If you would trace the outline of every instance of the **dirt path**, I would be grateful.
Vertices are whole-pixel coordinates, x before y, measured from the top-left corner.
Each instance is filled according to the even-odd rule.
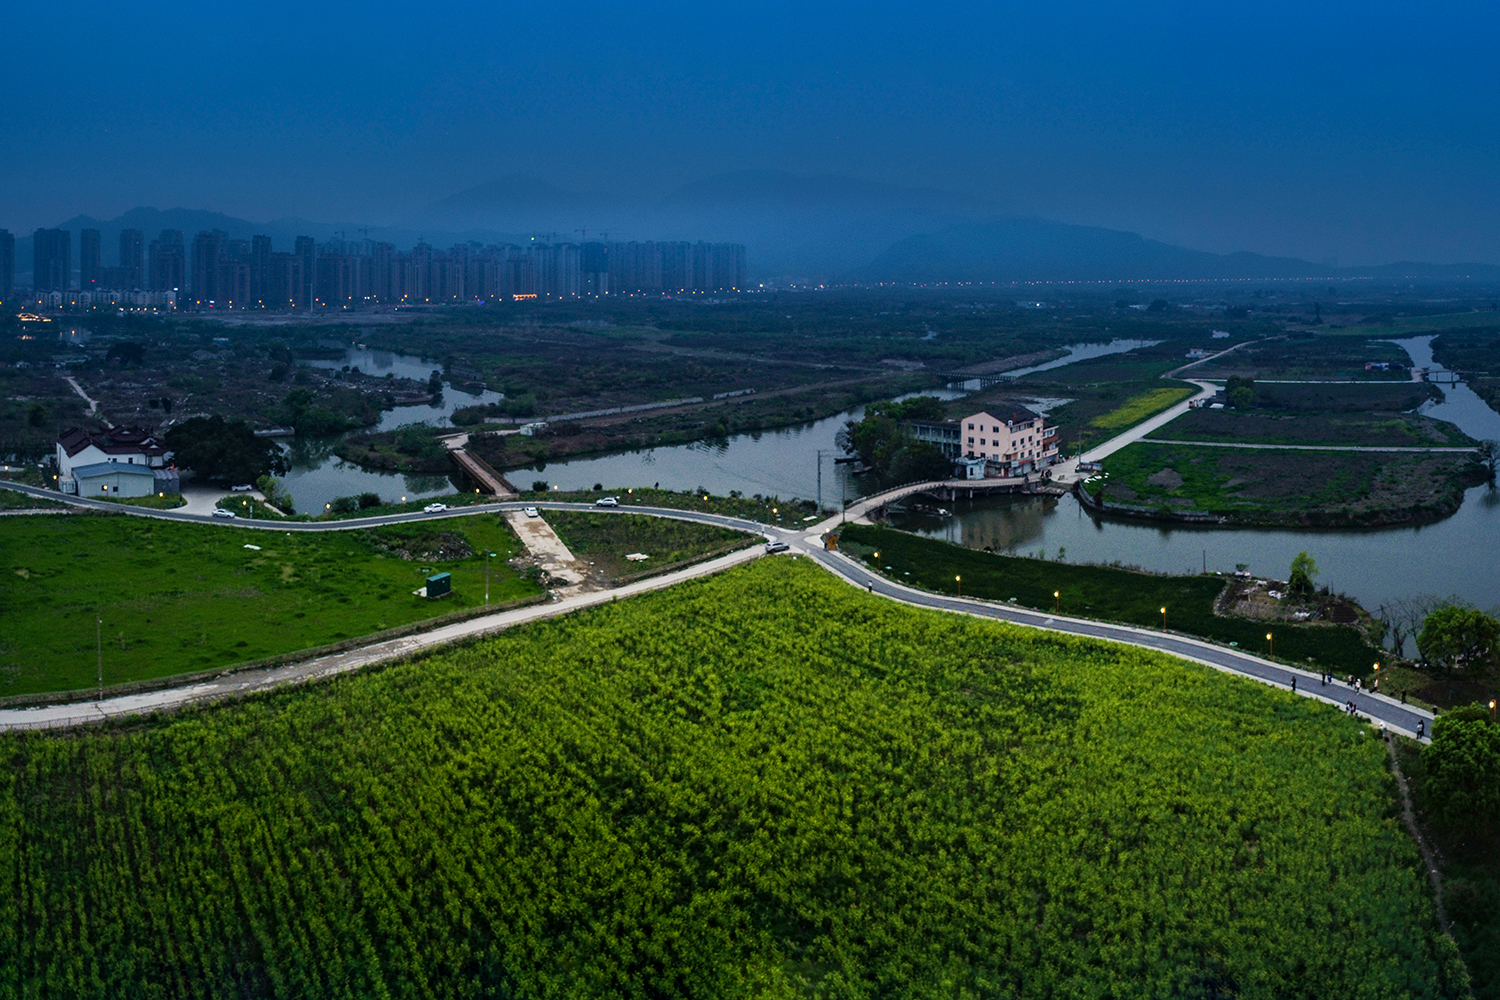
[[[1451,926],[1444,906],[1442,879],[1435,852],[1424,836],[1416,820],[1407,779],[1401,769],[1394,737],[1387,733],[1386,738],[1392,773],[1396,780],[1402,801],[1402,822],[1419,848],[1432,888],[1436,911],[1440,926],[1445,934],[1451,934]]]
[[[509,511],[503,516],[525,546],[528,554],[552,579],[564,583],[557,593],[564,594],[576,594],[592,588],[586,586],[587,567],[576,558],[546,520],[541,517],[530,517],[521,511]]]
[[[97,417],[109,427],[115,426],[99,413],[99,404],[84,391],[74,377],[64,375],[64,379],[72,388],[90,407],[90,415]]]

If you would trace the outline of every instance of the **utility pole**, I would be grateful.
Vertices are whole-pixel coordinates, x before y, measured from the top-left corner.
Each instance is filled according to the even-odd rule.
[[[486,576],[485,605],[487,606],[490,601],[490,560],[496,553],[486,550]]]
[[[102,618],[96,615],[96,633],[97,655],[98,682],[99,700],[102,702]]]

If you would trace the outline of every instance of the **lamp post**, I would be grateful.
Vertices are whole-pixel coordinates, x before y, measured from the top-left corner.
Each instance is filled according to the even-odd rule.
[[[1380,666],[1379,661],[1373,664],[1374,676],[1372,690],[1378,692],[1380,677],[1379,672]]]
[[[955,579],[957,591],[957,596],[961,598],[961,575],[955,575]]]
[[[1495,699],[1491,699],[1489,704],[1492,714],[1492,722],[1497,721],[1497,708],[1496,710],[1497,703]]]
[[[1060,613],[1060,591],[1056,590],[1054,591],[1055,607],[1055,613]]]
[[[98,683],[99,699],[102,702],[102,617],[96,616],[96,635]]]
[[[485,605],[488,605],[490,598],[490,559],[496,554],[490,551],[486,551],[486,578],[485,601]]]
[[[1162,616],[1163,630],[1165,631],[1167,627],[1167,621],[1166,616],[1167,610],[1165,606],[1160,608],[1160,612]]]
[[[873,553],[874,567],[877,572],[880,570],[880,554],[877,550]]]
[[[1266,639],[1268,643],[1269,652],[1268,654],[1269,658],[1274,659],[1274,641],[1272,632],[1268,632],[1266,635]]]

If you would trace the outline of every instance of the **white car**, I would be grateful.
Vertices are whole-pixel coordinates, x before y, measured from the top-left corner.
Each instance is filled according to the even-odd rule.
[[[237,493],[250,492],[255,488],[249,484],[239,484],[231,487],[231,492]]]
[[[619,502],[617,497],[610,496],[606,496],[595,501],[595,506],[602,507],[619,507]]]
[[[526,517],[531,518],[535,518],[540,516],[539,509],[533,506],[529,506],[523,509]]]
[[[423,508],[424,512],[431,513],[443,512],[449,510],[449,506],[443,503],[432,503]]]
[[[787,542],[779,540],[770,540],[765,543],[765,550],[767,554],[771,554],[786,551],[791,547]]]
[[[212,511],[212,516],[216,518],[233,519],[237,516],[234,512],[221,508],[217,508]]]

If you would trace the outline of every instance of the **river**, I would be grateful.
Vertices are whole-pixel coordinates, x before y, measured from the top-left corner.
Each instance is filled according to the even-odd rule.
[[[1098,518],[1083,510],[1074,498],[1006,498],[957,504],[950,519],[898,514],[891,523],[901,528],[978,548],[1085,563],[1118,563],[1164,572],[1232,571],[1244,563],[1255,573],[1285,578],[1292,557],[1304,549],[1314,556],[1321,570],[1319,581],[1373,609],[1388,600],[1421,594],[1456,595],[1485,609],[1500,606],[1500,574],[1495,573],[1496,547],[1500,544],[1500,494],[1489,485],[1470,488],[1458,513],[1440,522],[1417,526],[1362,530],[1277,530],[1170,525]],[[1451,422],[1477,439],[1500,439],[1500,417],[1465,385],[1444,386],[1444,400],[1424,405],[1423,412]],[[1395,341],[1410,353],[1415,367],[1433,367],[1429,337]]]

